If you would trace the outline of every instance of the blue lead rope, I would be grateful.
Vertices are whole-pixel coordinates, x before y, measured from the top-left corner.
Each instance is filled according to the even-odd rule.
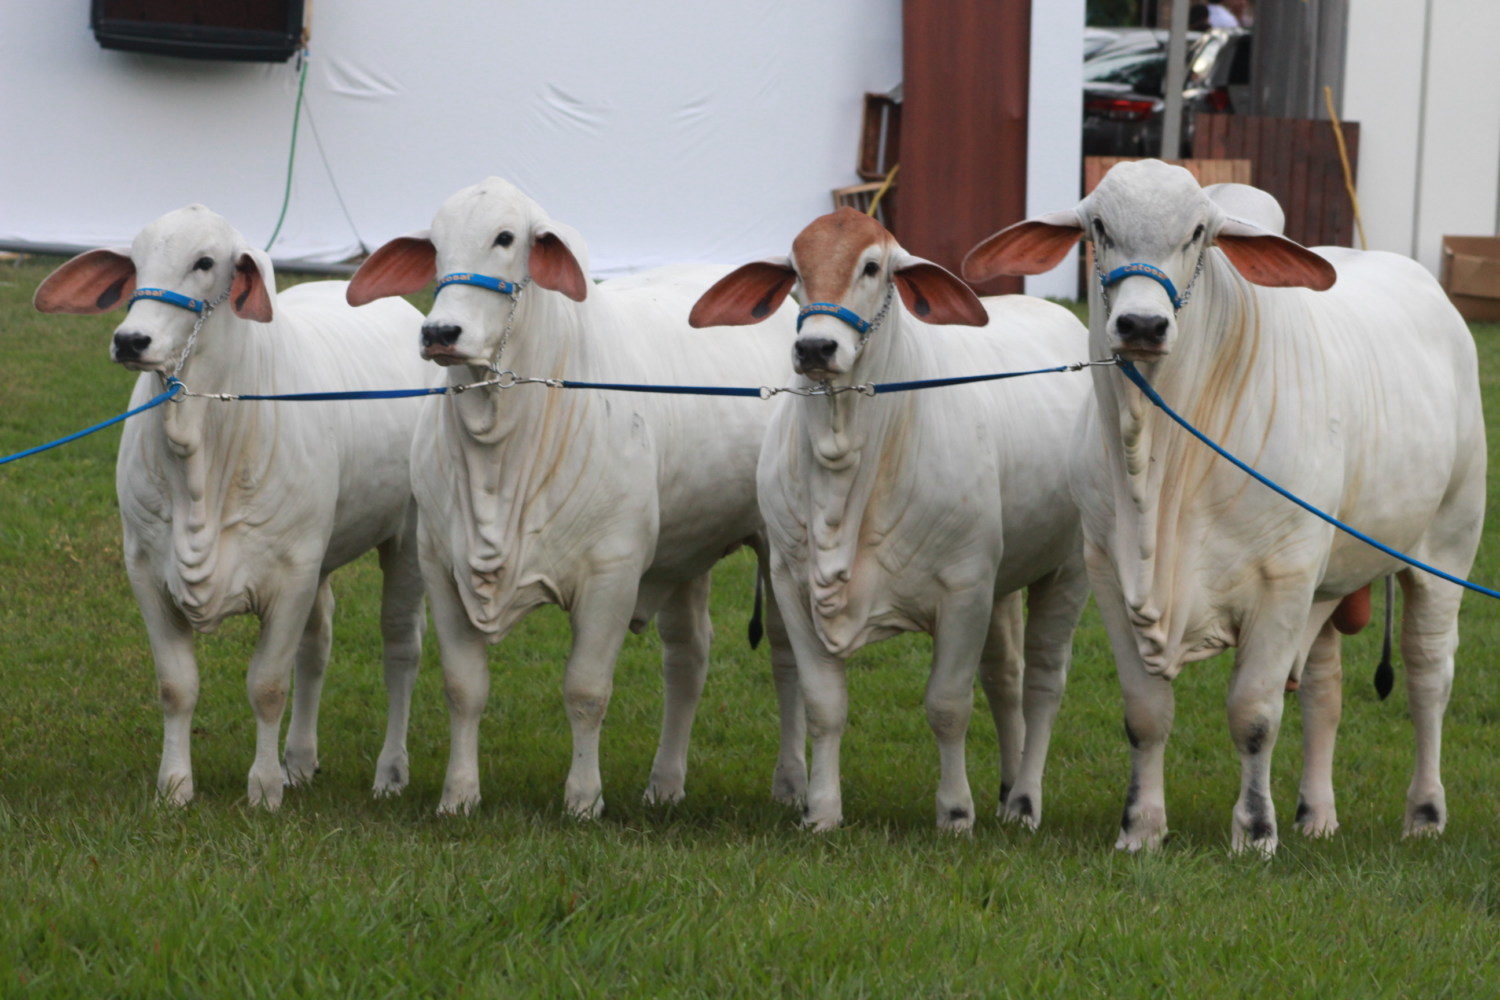
[[[1117,363],[1120,370],[1150,401],[1170,418],[1217,454],[1266,487],[1327,523],[1372,547],[1408,565],[1451,583],[1492,598],[1500,599],[1500,592],[1450,574],[1401,552],[1377,540],[1301,499],[1250,466],[1207,437],[1169,406],[1135,367],[1133,363],[1122,359]]]
[[[40,445],[0,458],[1,465],[52,449],[89,435],[121,422],[130,417],[158,406],[170,400],[182,390],[182,384],[174,380],[165,390],[142,405],[126,412],[48,443]]]

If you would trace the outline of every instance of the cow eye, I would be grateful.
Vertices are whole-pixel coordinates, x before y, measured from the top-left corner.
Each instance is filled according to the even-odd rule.
[[[494,242],[494,246],[504,247],[508,247],[513,243],[514,237],[512,232],[507,230],[499,233]]]
[[[872,260],[866,263],[863,269],[863,274],[868,277],[872,277],[878,274],[880,269],[878,263]]]
[[[214,262],[212,258],[207,256],[202,256],[194,263],[194,269],[204,271],[210,270],[213,266]]]
[[[1191,242],[1195,242],[1202,237],[1205,231],[1205,228],[1203,224],[1199,224],[1196,228],[1190,241]]]
[[[1094,224],[1097,241],[1107,243],[1109,242],[1108,234],[1104,223],[1100,220],[1095,219]]]

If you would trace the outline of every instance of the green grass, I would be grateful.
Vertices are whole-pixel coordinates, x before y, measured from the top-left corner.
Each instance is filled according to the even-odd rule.
[[[272,816],[246,809],[243,791],[254,739],[243,679],[255,623],[240,618],[198,644],[203,681],[193,750],[198,799],[181,812],[152,803],[161,727],[147,642],[122,569],[112,473],[118,429],[0,471],[0,996],[677,996],[1480,997],[1500,993],[1500,816],[1491,778],[1500,755],[1500,676],[1490,669],[1500,637],[1500,608],[1470,596],[1446,743],[1449,832],[1439,841],[1402,842],[1398,832],[1412,749],[1402,689],[1378,703],[1370,685],[1377,629],[1345,643],[1346,705],[1337,764],[1341,832],[1330,842],[1308,843],[1291,829],[1301,740],[1295,698],[1289,706],[1274,774],[1284,840],[1273,861],[1228,854],[1228,825],[1239,769],[1222,716],[1228,658],[1192,665],[1178,682],[1178,719],[1167,770],[1173,839],[1158,857],[1125,857],[1111,850],[1128,770],[1116,684],[1098,616],[1086,614],[1050,760],[1044,829],[1032,837],[996,822],[995,732],[981,706],[970,736],[970,770],[982,818],[972,839],[941,836],[932,828],[937,759],[921,706],[928,644],[917,636],[883,644],[855,658],[845,753],[845,830],[809,837],[768,796],[775,751],[775,708],[766,655],[745,649],[751,563],[737,556],[718,570],[713,610],[719,639],[695,734],[687,802],[669,810],[641,806],[661,703],[655,636],[627,639],[605,733],[606,818],[580,826],[559,809],[569,747],[560,694],[566,623],[554,609],[534,614],[491,657],[495,681],[483,731],[483,805],[472,818],[435,818],[446,752],[446,718],[434,641],[428,641],[411,730],[412,784],[400,800],[375,802],[367,795],[383,724],[373,565],[367,558],[334,579],[340,603],[321,725],[322,775]],[[0,455],[123,410],[132,378],[106,360],[113,317],[39,317],[28,301],[53,260],[0,269],[0,323],[8,369],[0,405]],[[1477,326],[1493,427],[1500,418],[1500,326]],[[1475,575],[1500,582],[1500,542],[1490,528]]]

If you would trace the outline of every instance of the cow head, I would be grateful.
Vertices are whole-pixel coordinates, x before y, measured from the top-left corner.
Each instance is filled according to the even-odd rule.
[[[754,324],[770,316],[794,289],[800,302],[839,305],[867,322],[879,316],[894,290],[911,313],[927,323],[985,325],[989,317],[972,291],[945,269],[905,252],[886,229],[869,216],[847,207],[815,220],[795,238],[790,257],[747,264],[721,279],[699,299],[689,317],[693,327]],[[851,371],[861,340],[860,332],[833,314],[821,313],[804,317],[792,350],[795,370],[818,381],[829,381]],[[879,330],[871,329],[869,336],[880,336]]]
[[[1189,288],[1207,246],[1217,246],[1244,279],[1262,286],[1328,289],[1336,276],[1327,260],[1263,226],[1230,215],[1185,169],[1155,160],[1118,163],[1076,208],[1022,221],[988,238],[973,249],[962,266],[967,279],[978,282],[1002,275],[1037,274],[1058,265],[1079,238],[1091,238],[1099,271],[1105,275],[1126,264],[1144,264],[1166,276],[1180,295]],[[1157,360],[1171,353],[1178,334],[1177,311],[1163,283],[1137,272],[1110,286],[1102,329],[1108,351],[1137,362]],[[1256,208],[1257,218],[1270,223],[1279,216],[1279,207],[1239,191],[1223,190],[1221,196]]]
[[[455,274],[482,275],[521,285],[527,282],[582,302],[588,293],[587,251],[581,236],[574,229],[550,219],[537,203],[504,180],[493,177],[452,195],[440,208],[430,229],[392,240],[371,254],[353,277],[346,296],[355,307],[383,297],[417,292],[436,277]],[[442,288],[421,329],[421,355],[442,365],[489,363],[495,359],[504,331],[519,303],[513,295],[465,284],[451,284]]]
[[[270,260],[263,251],[251,247],[225,219],[201,205],[192,205],[160,217],[142,230],[129,248],[96,249],[80,254],[53,271],[35,291],[34,305],[41,312],[91,314],[129,305],[126,314],[112,335],[112,360],[134,370],[168,371],[177,365],[198,317],[195,312],[158,299],[130,299],[137,289],[161,289],[212,304],[228,293],[227,306],[243,318],[269,323],[275,310],[275,280]]]

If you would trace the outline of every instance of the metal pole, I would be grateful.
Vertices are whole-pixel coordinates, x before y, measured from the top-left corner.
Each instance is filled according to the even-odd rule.
[[[1186,0],[1172,0],[1170,35],[1167,52],[1162,133],[1161,158],[1165,160],[1175,160],[1181,157],[1182,116],[1182,99],[1186,73],[1186,36],[1190,3]]]

